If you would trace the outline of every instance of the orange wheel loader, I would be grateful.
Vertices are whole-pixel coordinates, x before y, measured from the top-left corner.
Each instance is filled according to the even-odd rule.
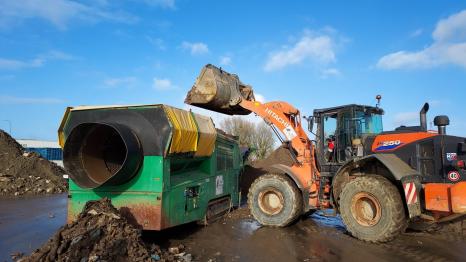
[[[425,104],[420,111],[420,126],[401,126],[392,131],[382,131],[382,116],[384,112],[379,106],[349,105],[314,110],[313,116],[302,118],[298,109],[283,101],[261,103],[255,100],[252,87],[241,82],[237,76],[209,64],[204,67],[185,100],[187,104],[231,115],[245,115],[253,113],[262,118],[274,130],[281,142],[286,144],[295,160],[292,166],[277,164],[273,166],[274,172],[260,176],[251,185],[248,196],[248,203],[251,213],[258,222],[267,226],[287,226],[303,214],[324,209],[334,209],[341,217],[347,229],[354,237],[371,242],[387,242],[406,230],[408,224],[425,221],[431,223],[450,221],[466,214],[466,138],[446,135],[446,127],[449,123],[448,116],[438,116],[433,120],[439,131],[428,131],[426,117],[429,105]],[[309,131],[315,134],[315,141],[311,140],[302,126],[301,119],[305,119]]]

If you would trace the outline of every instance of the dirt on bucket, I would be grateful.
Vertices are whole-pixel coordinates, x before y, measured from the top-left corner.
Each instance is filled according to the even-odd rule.
[[[83,210],[78,217],[75,222],[64,226],[40,248],[35,251],[28,257],[23,258],[18,261],[103,261],[181,261],[188,262],[192,260],[191,254],[186,254],[184,245],[180,245],[163,250],[157,245],[146,245],[141,238],[141,230],[131,225],[111,203],[107,197],[97,201],[91,201],[87,202]]]
[[[31,195],[61,193],[67,190],[65,179],[63,177],[66,171],[54,163],[42,158],[39,154],[31,152],[26,152],[24,148],[13,138],[9,134],[0,129],[0,195],[7,196]]]

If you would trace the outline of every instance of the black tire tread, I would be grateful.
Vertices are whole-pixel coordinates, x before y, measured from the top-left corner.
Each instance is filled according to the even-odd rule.
[[[278,180],[282,183],[284,183],[292,189],[293,193],[298,201],[293,202],[292,213],[286,220],[279,224],[268,224],[264,223],[263,225],[267,226],[276,227],[286,227],[292,223],[301,215],[302,211],[302,199],[301,194],[294,182],[284,175],[276,174],[265,174],[257,178],[252,184],[249,190],[248,195],[248,207],[250,212],[257,221],[262,224],[257,217],[258,215],[254,209],[253,201],[253,197],[254,191],[259,183],[263,180],[268,179],[274,179]]]
[[[408,223],[402,199],[398,190],[393,184],[384,177],[375,175],[371,176],[364,176],[356,178],[345,185],[340,196],[340,214],[349,232],[355,237],[364,241],[375,243],[387,242],[394,239],[397,236],[405,231],[408,225]],[[372,188],[384,188],[387,197],[383,201],[389,204],[391,209],[394,211],[392,219],[389,222],[388,229],[376,236],[368,238],[358,232],[352,225],[352,223],[357,223],[352,216],[350,207],[342,206],[342,202],[347,198],[351,198],[356,188],[363,188],[370,192]]]

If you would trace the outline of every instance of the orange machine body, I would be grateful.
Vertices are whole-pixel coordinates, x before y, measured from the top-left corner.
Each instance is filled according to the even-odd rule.
[[[466,182],[460,182],[455,184],[433,183],[424,184],[425,206],[426,210],[458,214],[466,213]]]
[[[409,144],[417,141],[423,139],[432,137],[438,135],[436,132],[411,132],[409,133],[404,133],[382,134],[377,136],[374,141],[372,145],[372,152],[390,152],[398,149]]]

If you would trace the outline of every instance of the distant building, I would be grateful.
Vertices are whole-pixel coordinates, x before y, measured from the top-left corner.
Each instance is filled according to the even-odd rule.
[[[57,141],[47,141],[27,139],[17,139],[17,142],[23,146],[27,152],[35,152],[39,154],[44,158],[57,164],[58,165],[63,167],[63,154],[62,150]]]

